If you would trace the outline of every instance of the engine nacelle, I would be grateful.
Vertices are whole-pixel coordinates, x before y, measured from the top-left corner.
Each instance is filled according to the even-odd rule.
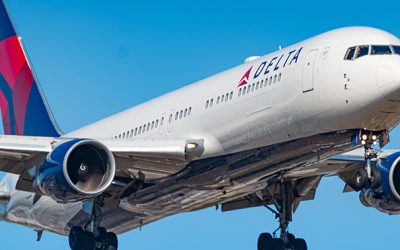
[[[62,203],[81,201],[92,198],[104,192],[111,184],[115,175],[115,160],[113,155],[107,147],[99,142],[94,140],[84,139],[76,139],[61,144],[55,148],[52,152],[48,154],[44,163],[39,169],[39,173],[35,181],[35,185],[39,192],[50,197],[56,201]]]
[[[382,212],[389,214],[400,214],[400,152],[396,152],[388,156],[383,159],[379,159],[376,165],[376,169],[379,173],[379,177],[380,181],[379,185],[372,185],[376,187],[373,187],[362,190],[360,194],[360,199],[363,205],[369,207],[373,207],[377,209]]]

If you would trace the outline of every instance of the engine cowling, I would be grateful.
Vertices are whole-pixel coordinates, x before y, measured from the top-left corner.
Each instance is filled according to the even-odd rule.
[[[376,171],[378,171],[379,177],[379,181],[378,185],[373,185],[374,187],[363,189],[360,194],[360,199],[363,205],[369,207],[373,207],[377,209],[382,212],[389,214],[400,214],[400,152],[396,152],[388,156],[383,159],[379,159],[375,167]]]
[[[35,183],[36,189],[43,194],[48,196],[58,202],[63,203],[80,201],[92,198],[104,192],[111,184],[115,175],[115,160],[113,155],[107,147],[98,141],[86,139],[76,139],[61,144],[55,148],[52,152],[47,155],[46,159],[40,168]]]

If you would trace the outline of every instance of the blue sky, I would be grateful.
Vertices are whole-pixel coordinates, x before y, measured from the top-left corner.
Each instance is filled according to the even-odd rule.
[[[61,128],[67,132],[132,106],[239,64],[248,56],[261,55],[274,51],[280,46],[286,46],[322,32],[343,26],[364,25],[380,28],[400,36],[399,1],[380,3],[373,1],[330,1],[325,3],[321,1],[215,1],[206,0],[180,1],[84,0],[40,0],[8,0],[9,7],[53,112]],[[393,249],[397,247],[398,229],[400,217],[386,215],[362,206],[356,193],[341,194],[343,183],[336,178],[327,178],[321,183],[315,201],[303,203],[294,217],[295,221],[289,229],[297,235],[307,239],[310,249]],[[256,208],[233,212],[223,213],[210,209],[171,217],[122,235],[120,239],[120,249],[138,249],[145,250],[168,249],[180,250],[227,249],[256,249],[256,241],[260,232],[272,231],[278,226],[273,215],[265,209]],[[48,233],[44,234],[42,242],[36,244],[33,230],[0,221],[1,249],[68,249],[67,238]],[[391,135],[392,143],[386,148],[400,148],[400,132],[397,128]]]

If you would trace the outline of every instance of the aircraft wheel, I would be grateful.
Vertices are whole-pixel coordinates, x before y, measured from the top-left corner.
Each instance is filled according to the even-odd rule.
[[[292,248],[293,248],[295,243],[295,239],[296,239],[294,235],[290,233],[288,233],[288,246]]]
[[[364,170],[366,169],[360,169],[355,172],[355,173],[353,186],[355,190],[355,191],[359,191],[363,188],[365,187],[368,182],[368,176],[366,171]]]
[[[261,233],[258,239],[258,250],[266,250],[271,249],[267,247],[270,247],[272,244],[273,238],[271,234],[267,233]],[[271,250],[273,250],[272,248]]]
[[[108,232],[110,233],[107,233],[105,237],[106,237],[107,245],[106,250],[117,250],[118,248],[118,239],[116,234],[114,233]]]
[[[307,245],[305,240],[300,238],[296,239],[295,238],[294,245],[294,249],[297,250],[307,250]]]
[[[84,230],[80,227],[72,227],[70,231],[69,238],[69,244],[71,249],[74,250],[82,249],[84,246]]]

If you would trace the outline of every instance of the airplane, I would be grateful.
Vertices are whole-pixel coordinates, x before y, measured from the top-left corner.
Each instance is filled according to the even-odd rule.
[[[68,133],[63,133],[57,126],[5,4],[2,0],[0,6],[0,104],[4,133],[0,138],[0,170],[7,173],[0,183],[0,220],[30,227],[37,231],[39,240],[44,231],[68,236],[71,250],[103,249],[108,250],[118,249],[118,235],[175,214],[217,206],[224,212],[253,207],[264,207],[273,212],[279,221],[279,234],[260,233],[257,243],[257,250],[307,250],[307,242],[291,233],[287,227],[302,201],[313,200],[322,177],[337,176],[343,180],[346,192],[359,192],[362,204],[387,214],[400,214],[400,150],[382,150],[390,139],[389,135],[400,120],[400,40],[390,33],[370,27],[347,27],[327,32],[263,56],[248,57],[243,64]]]

